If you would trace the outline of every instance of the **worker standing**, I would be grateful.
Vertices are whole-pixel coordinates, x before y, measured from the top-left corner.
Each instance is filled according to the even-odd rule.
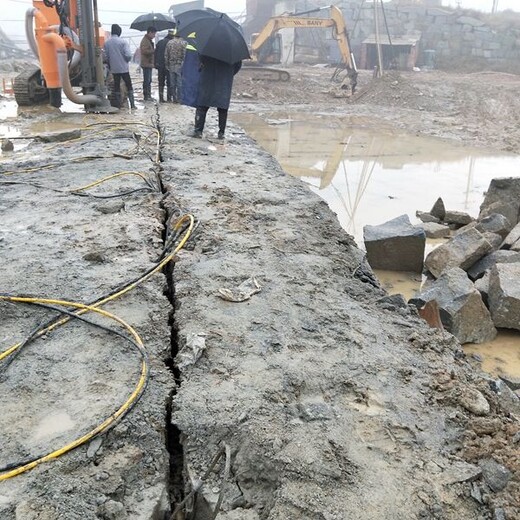
[[[166,68],[165,55],[167,45],[174,37],[175,31],[174,29],[170,29],[165,37],[158,42],[155,49],[154,61],[155,67],[158,72],[159,102],[164,102],[164,87],[167,86],[167,100],[170,101],[171,95],[171,81],[168,69]]]
[[[174,103],[178,103],[181,101],[182,81],[182,76],[181,72],[184,59],[186,46],[187,42],[178,36],[175,31],[173,38],[168,43],[166,47],[165,60],[167,69],[169,70],[171,89],[171,99]]]
[[[224,139],[230,101],[234,76],[240,69],[242,65],[241,61],[231,64],[206,56],[200,54],[200,79],[196,105],[197,105],[195,116],[195,125],[192,137],[201,138],[205,124],[207,112],[210,107],[216,107],[218,111],[218,139]]]
[[[153,99],[151,95],[152,72],[154,65],[154,40],[157,32],[156,27],[150,26],[141,41],[140,46],[140,52],[141,54],[140,63],[143,73],[143,96],[145,101],[149,101]]]
[[[116,107],[120,109],[121,103],[120,83],[122,78],[126,86],[127,94],[131,109],[136,109],[132,83],[129,72],[129,63],[132,58],[132,54],[128,42],[120,38],[122,31],[121,27],[117,24],[111,25],[111,37],[106,42],[104,46],[104,53],[106,62],[109,70],[112,74],[114,83],[114,95]]]

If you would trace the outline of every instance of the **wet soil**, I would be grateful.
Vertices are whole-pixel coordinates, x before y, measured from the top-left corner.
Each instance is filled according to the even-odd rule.
[[[160,126],[164,131],[160,169],[162,191],[136,193],[105,202],[47,190],[77,187],[120,170],[153,174],[155,152],[142,127],[114,128],[107,134],[89,135],[83,115],[31,112],[30,125],[54,120],[84,128],[85,140],[50,146],[34,142],[0,160],[1,179],[32,184],[0,184],[2,293],[33,294],[89,301],[149,268],[161,253],[167,217],[190,212],[200,223],[193,239],[178,253],[173,271],[158,276],[106,307],[132,324],[141,335],[150,356],[151,376],[147,391],[127,417],[102,438],[101,448],[92,443],[0,484],[0,517],[8,519],[165,519],[171,504],[200,484],[200,480],[223,445],[229,450],[203,484],[195,503],[189,500],[187,518],[206,519],[221,496],[221,519],[466,519],[517,518],[520,514],[520,462],[518,458],[518,416],[496,391],[491,378],[475,368],[451,335],[428,328],[410,308],[391,301],[364,261],[362,253],[324,202],[297,179],[284,173],[278,163],[232,123],[223,142],[216,140],[216,114],[209,112],[206,139],[194,140],[186,136],[192,125],[192,110],[176,105],[159,105]],[[112,413],[132,389],[139,371],[139,357],[122,341],[86,324],[70,324],[27,347],[6,371],[0,384],[2,402],[7,403],[0,425],[3,440],[0,465],[16,463],[72,440]],[[316,68],[304,73],[294,69],[295,84],[264,89],[289,104],[293,96],[311,112],[344,110],[364,118],[377,114],[388,125],[507,151],[518,145],[518,130],[512,122],[518,101],[516,77],[493,75],[495,100],[510,105],[483,126],[473,111],[485,77],[438,75],[407,77],[402,92],[407,104],[396,102],[391,82],[353,101],[324,97],[328,79]],[[48,315],[46,310],[2,304],[2,350],[25,336]],[[260,290],[239,304],[222,299],[220,289],[233,289],[253,276]],[[512,472],[501,490],[479,468],[490,457]],[[106,194],[133,189],[140,180],[125,176],[96,189]],[[263,110],[278,100],[263,99],[259,89],[256,104],[239,96],[232,110]],[[149,104],[135,114],[119,114],[115,120],[148,123],[158,112]],[[205,346],[200,359],[168,370],[185,359],[196,344]],[[422,110],[412,102],[416,92],[425,90],[431,103]],[[28,120],[20,117],[12,123],[23,132],[28,131]],[[466,97],[469,105],[457,116],[441,117],[458,110]],[[245,91],[239,76],[236,93]]]

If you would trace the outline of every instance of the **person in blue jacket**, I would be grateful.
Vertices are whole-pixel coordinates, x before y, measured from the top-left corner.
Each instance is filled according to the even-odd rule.
[[[195,125],[192,137],[202,138],[207,113],[210,107],[217,107],[218,115],[218,124],[219,128],[218,135],[218,139],[224,139],[225,132],[234,76],[241,69],[242,61],[231,64],[205,56],[199,54],[200,68],[200,76],[196,104]]]

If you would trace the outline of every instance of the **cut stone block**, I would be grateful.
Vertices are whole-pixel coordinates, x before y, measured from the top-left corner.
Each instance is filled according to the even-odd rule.
[[[423,229],[427,238],[431,238],[435,239],[440,238],[445,238],[450,236],[450,230],[447,226],[433,222],[425,222],[417,226]]]
[[[429,301],[436,301],[439,307],[441,320],[445,328],[462,343],[481,343],[490,341],[496,337],[497,332],[488,310],[484,304],[480,294],[463,270],[459,268],[452,268],[444,273],[427,289],[409,302],[421,307]]]
[[[429,213],[434,216],[438,218],[441,221],[443,221],[446,213],[445,206],[443,200],[439,197],[433,206]]]
[[[520,223],[514,227],[506,237],[503,242],[501,246],[502,249],[511,249],[520,239]]]
[[[440,223],[440,219],[439,218],[434,216],[427,212],[417,211],[416,212],[416,216],[424,223]]]
[[[486,232],[482,233],[484,237],[491,245],[493,250],[498,250],[500,247],[502,243],[502,239],[501,235],[495,233],[489,232]]]
[[[470,228],[454,237],[438,247],[428,254],[425,261],[425,266],[435,277],[439,277],[443,271],[456,267],[463,269],[471,267],[474,263],[487,254],[492,251],[492,246],[479,231]]]
[[[489,283],[490,273],[486,272],[483,277],[478,279],[475,283],[475,287],[479,292],[485,305],[489,308],[488,296],[489,290]]]
[[[407,215],[402,215],[379,226],[365,226],[363,232],[368,262],[373,269],[383,269],[395,271],[404,271],[421,272],[423,267],[424,252],[426,239],[424,231],[420,228],[412,225]]]
[[[454,224],[458,226],[464,226],[469,224],[475,220],[475,219],[468,214],[463,212],[455,211],[446,211],[445,213],[444,222],[448,224]]]
[[[503,215],[496,213],[494,213],[486,217],[485,217],[478,222],[475,228],[482,233],[486,232],[490,232],[498,234],[504,238],[506,237],[513,227],[509,220]]]
[[[491,269],[488,298],[490,311],[494,322],[497,327],[520,330],[520,263],[514,263],[512,264],[497,264]]]
[[[491,253],[482,258],[467,270],[469,276],[472,280],[476,280],[484,275],[485,272],[489,270],[498,263],[516,263],[520,262],[520,253],[518,252],[507,250],[498,250]]]
[[[520,202],[520,178],[496,178],[491,181],[483,203],[480,208],[479,220],[494,213],[499,213],[506,217],[513,226],[519,222]]]

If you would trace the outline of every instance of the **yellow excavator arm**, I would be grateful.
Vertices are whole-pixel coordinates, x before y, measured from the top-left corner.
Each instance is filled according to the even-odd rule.
[[[357,70],[354,57],[351,49],[349,39],[345,22],[341,10],[337,7],[332,5],[301,13],[276,16],[269,19],[267,23],[254,39],[251,44],[251,54],[253,61],[262,62],[260,49],[274,35],[280,30],[286,28],[294,28],[298,29],[309,28],[333,28],[333,37],[337,41],[341,56],[349,75],[352,91],[354,91],[357,83]],[[326,9],[330,11],[330,18],[317,18],[302,16]]]

